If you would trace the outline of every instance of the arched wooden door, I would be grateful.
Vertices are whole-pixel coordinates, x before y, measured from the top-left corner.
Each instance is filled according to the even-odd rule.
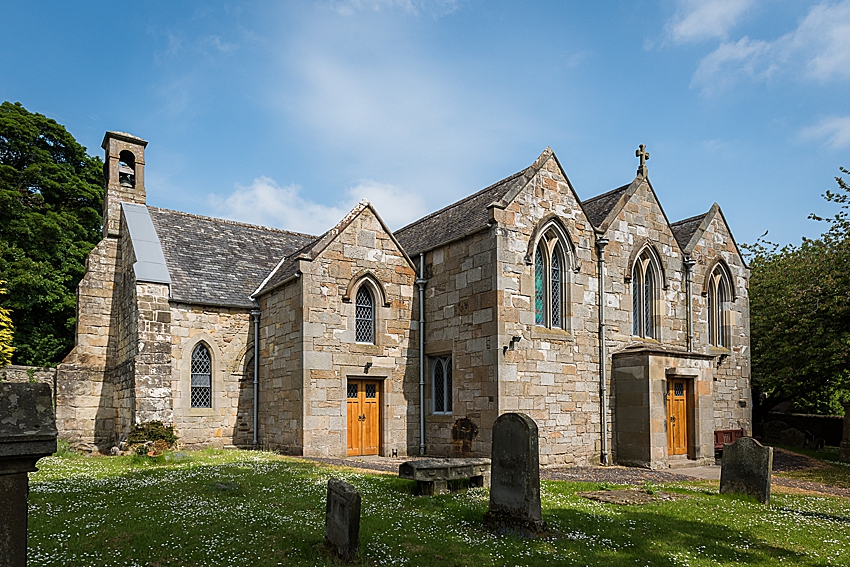
[[[380,433],[381,429],[380,416],[381,385],[379,381],[360,379],[349,379],[347,385],[347,452],[348,456],[373,455],[378,455],[380,450]]]

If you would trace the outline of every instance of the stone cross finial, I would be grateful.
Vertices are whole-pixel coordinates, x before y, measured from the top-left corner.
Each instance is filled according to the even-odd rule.
[[[637,171],[638,176],[646,177],[648,171],[646,166],[646,162],[650,157],[649,152],[645,150],[646,146],[644,144],[640,144],[638,149],[635,154],[636,156],[640,158],[640,162],[639,167]]]

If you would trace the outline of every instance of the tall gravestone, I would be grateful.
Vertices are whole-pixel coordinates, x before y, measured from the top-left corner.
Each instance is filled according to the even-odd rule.
[[[843,424],[843,435],[839,450],[839,461],[850,462],[850,402],[843,404],[845,414]]]
[[[326,518],[325,539],[326,543],[335,549],[340,557],[346,561],[352,561],[356,556],[359,544],[359,537],[361,502],[361,496],[352,485],[336,479],[329,479],[327,487]]]
[[[28,473],[36,471],[36,460],[56,452],[57,432],[50,388],[46,383],[0,383],[0,567],[26,567]]]
[[[763,447],[758,441],[748,437],[739,438],[735,443],[724,445],[721,473],[720,493],[740,494],[753,497],[765,504],[769,504],[772,479],[773,447]]]
[[[498,417],[492,429],[491,470],[491,483],[489,511],[484,516],[485,524],[495,528],[505,528],[538,534],[545,532],[547,528],[546,522],[542,520],[540,497],[538,433],[537,425],[528,415],[517,413],[507,413]]]

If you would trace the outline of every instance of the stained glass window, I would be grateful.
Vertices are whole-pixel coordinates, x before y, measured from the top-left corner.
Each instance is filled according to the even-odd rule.
[[[535,254],[535,322],[539,325],[545,325],[545,273],[544,256],[539,246]]]
[[[191,366],[191,376],[190,399],[192,408],[212,408],[211,399],[211,357],[209,351],[204,344],[199,343],[193,351]]]
[[[552,327],[562,327],[562,280],[561,259],[560,250],[556,246],[551,259],[551,268],[550,272],[551,280],[551,323]]]
[[[708,279],[708,310],[709,344],[719,347],[729,348],[730,342],[726,327],[724,326],[725,312],[728,311],[731,300],[731,283],[727,273],[719,263]]]

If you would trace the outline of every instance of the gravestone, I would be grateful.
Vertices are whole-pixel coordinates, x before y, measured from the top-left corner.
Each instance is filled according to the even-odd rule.
[[[55,452],[57,433],[50,387],[43,383],[0,383],[0,567],[26,567],[27,537],[27,511],[28,473],[36,471],[35,465],[38,460]]]
[[[772,476],[773,448],[764,446],[752,438],[744,437],[731,444],[724,445],[721,473],[720,494],[740,494],[753,497],[765,504],[769,504]]]
[[[843,437],[839,449],[839,461],[850,462],[850,402],[843,404],[845,412],[843,426]]]
[[[489,511],[484,516],[485,523],[493,528],[517,530],[539,535],[547,530],[547,525],[542,519],[540,497],[538,435],[538,429],[534,421],[527,415],[518,413],[505,413],[497,418],[492,429],[491,470],[491,483]]]
[[[351,485],[343,481],[335,479],[329,479],[327,489],[325,540],[327,544],[336,549],[338,555],[347,562],[354,559],[358,551],[361,504],[361,496]]]
[[[791,428],[786,429],[779,434],[779,442],[780,444],[792,447],[805,447],[807,439],[806,433],[795,428],[791,427]]]

